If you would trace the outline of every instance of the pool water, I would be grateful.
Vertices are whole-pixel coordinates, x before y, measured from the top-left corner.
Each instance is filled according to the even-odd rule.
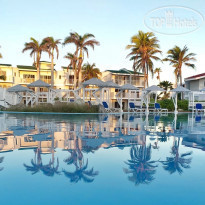
[[[1,204],[17,204],[21,205],[46,204],[72,205],[93,204],[97,205],[106,204],[168,204],[172,205],[205,204],[205,187],[205,117],[191,114],[165,115],[152,115],[146,116],[134,114],[112,115],[63,115],[11,114],[1,113],[0,118],[0,182]]]

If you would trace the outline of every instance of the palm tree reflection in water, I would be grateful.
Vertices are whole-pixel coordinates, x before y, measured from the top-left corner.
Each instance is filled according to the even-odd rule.
[[[133,175],[127,177],[131,181],[135,183],[135,185],[144,184],[148,184],[151,182],[155,179],[153,175],[156,173],[156,172],[155,168],[159,166],[154,164],[158,161],[151,161],[151,144],[148,146],[144,145],[132,146],[130,150],[130,155],[131,159],[126,162],[125,163],[129,166],[128,170],[127,168],[124,168],[124,172],[127,174],[131,174]]]
[[[74,150],[68,152],[72,155],[63,161],[65,162],[69,165],[73,164],[75,168],[75,169],[73,172],[67,171],[64,169],[63,170],[64,175],[70,179],[70,182],[76,183],[82,180],[87,183],[90,183],[94,181],[94,177],[98,175],[99,173],[98,171],[94,171],[94,169],[92,168],[89,170],[87,170],[88,166],[88,159],[87,159],[85,164],[83,154],[79,148],[77,148]]]
[[[59,165],[59,161],[57,157],[56,163],[57,162],[56,166],[54,165],[55,163],[54,157],[52,157],[52,161],[51,159],[48,164],[44,165],[43,166],[41,155],[40,149],[38,147],[35,151],[34,149],[35,154],[35,158],[33,159],[31,159],[31,166],[24,164],[24,166],[26,169],[26,171],[28,171],[32,173],[32,176],[40,171],[42,171],[44,175],[49,176],[54,176],[56,174],[60,174],[59,170],[58,172]]]
[[[179,140],[175,140],[174,138],[174,143],[171,150],[171,157],[167,157],[166,160],[167,161],[162,161],[163,167],[163,168],[171,174],[178,172],[180,174],[184,173],[183,172],[183,168],[185,169],[190,168],[190,164],[192,160],[192,158],[184,158],[191,155],[192,153],[193,152],[188,152],[183,154],[179,154],[179,146],[180,138],[177,139]]]

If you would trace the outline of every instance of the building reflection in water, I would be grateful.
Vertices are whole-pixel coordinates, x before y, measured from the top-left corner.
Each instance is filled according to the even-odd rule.
[[[4,158],[5,157],[0,157],[0,164],[3,162]],[[5,168],[2,167],[0,167],[0,171],[1,171]]]
[[[205,129],[205,117],[196,118],[194,115],[181,114],[177,116],[170,114],[165,116],[160,114],[145,116],[137,114],[109,115],[70,115],[66,116],[58,115],[30,115],[0,114],[0,153],[16,150],[34,149],[34,156],[30,163],[24,164],[25,170],[33,174],[41,172],[46,176],[52,176],[61,174],[67,177],[70,182],[76,183],[80,181],[89,182],[93,182],[95,178],[99,173],[93,166],[89,164],[89,160],[84,155],[91,152],[96,152],[99,148],[110,149],[117,147],[122,150],[126,147],[130,147],[130,158],[125,162],[128,167],[124,167],[124,172],[128,175],[128,179],[135,184],[148,184],[154,180],[157,167],[161,164],[162,167],[171,174],[176,173],[182,174],[183,170],[190,168],[191,162],[191,152],[180,153],[180,145],[205,150],[205,141],[204,137]],[[162,156],[163,159],[154,160],[151,155],[153,150],[160,150],[159,144],[167,143],[173,138],[173,144],[170,152],[168,156]],[[65,168],[61,168],[60,160],[56,156],[56,149],[62,149],[68,153],[68,157],[64,159]],[[42,157],[45,154],[49,154],[50,158],[47,162],[43,162]],[[0,159],[0,163],[3,164],[3,155]],[[3,166],[0,166],[0,170],[2,170]]]

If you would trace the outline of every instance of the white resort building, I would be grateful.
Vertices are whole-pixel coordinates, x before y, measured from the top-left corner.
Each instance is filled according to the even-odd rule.
[[[128,99],[131,101],[135,101],[136,105],[138,100],[140,101],[140,90],[142,90],[144,83],[144,75],[141,73],[136,73],[130,70],[124,69],[117,70],[107,70],[103,72],[102,71],[101,80],[105,82],[110,81],[117,84],[117,85],[122,86],[126,84],[130,84],[138,88],[138,90],[124,90],[122,93],[122,108],[127,107]],[[37,71],[36,67],[32,66],[18,65],[14,67],[10,64],[0,64],[0,76],[6,76],[0,79],[0,88],[9,88],[16,85],[20,85],[25,87],[37,80]],[[73,92],[74,88],[74,71],[70,68],[63,66],[62,65],[61,69],[54,69],[54,89],[63,91],[64,98],[69,98],[69,99],[78,97],[83,98],[83,92]],[[43,82],[50,84],[51,82],[51,63],[46,61],[40,61],[40,77]],[[120,89],[114,88],[109,88],[109,93],[107,88],[103,88],[103,96],[108,95],[110,96],[102,99],[109,100],[109,106],[119,108],[119,102],[116,96]],[[86,86],[84,95],[86,94],[87,98],[84,96],[87,101],[93,100],[93,94],[97,89],[95,85]],[[48,89],[45,87],[40,87],[42,102],[46,102],[43,98],[44,95],[43,92],[48,92]],[[26,104],[26,97],[24,94],[23,99],[24,104]],[[34,90],[36,88],[30,87],[29,88]]]

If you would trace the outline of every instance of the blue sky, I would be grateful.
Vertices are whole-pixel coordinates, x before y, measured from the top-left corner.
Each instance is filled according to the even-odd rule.
[[[83,34],[88,32],[94,34],[101,45],[93,51],[90,48],[90,56],[88,60],[91,63],[95,63],[101,70],[126,68],[131,70],[132,64],[125,56],[129,53],[125,49],[126,45],[130,43],[130,38],[140,30],[147,32],[152,31],[144,25],[144,19],[146,14],[150,11],[159,7],[172,5],[185,6],[196,10],[205,15],[205,5],[202,0],[194,1],[188,0],[174,1],[164,1],[160,0],[156,1],[149,0],[145,1],[131,0],[79,0],[77,1],[63,0],[54,1],[50,0],[37,0],[33,1],[23,0],[0,0],[0,14],[1,18],[0,25],[0,38],[1,52],[4,58],[0,60],[1,63],[10,63],[13,65],[31,65],[33,60],[28,53],[21,53],[25,42],[29,42],[30,36],[40,40],[45,37],[50,36],[62,39],[69,35],[69,32],[74,31]],[[187,45],[190,51],[197,54],[197,68],[194,72],[190,69],[184,68],[183,76],[186,77],[193,74],[204,72],[205,60],[205,50],[204,52],[205,43],[204,39],[205,33],[204,23],[197,31],[181,35],[166,35],[155,33],[160,41],[161,49],[164,53],[162,57],[165,57],[166,51],[176,45],[182,46]],[[155,66],[163,68],[162,80],[174,80],[172,67],[167,64],[155,63]],[[67,53],[73,50],[72,46],[60,47],[60,58],[56,61],[58,69],[63,65],[65,66],[69,63],[62,57]],[[44,53],[41,60],[49,60],[48,55]]]

